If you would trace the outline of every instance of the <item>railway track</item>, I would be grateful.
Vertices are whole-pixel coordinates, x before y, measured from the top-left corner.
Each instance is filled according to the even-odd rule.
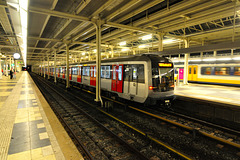
[[[71,136],[74,140],[84,153],[85,158],[90,159],[140,159],[144,160],[149,159],[146,157],[132,146],[130,145],[121,138],[111,131],[112,130],[117,130],[117,128],[113,128],[109,129],[104,125],[93,117],[87,112],[80,108],[83,104],[76,104],[74,103],[63,95],[62,95],[60,90],[54,88],[47,83],[41,79],[34,78],[35,82],[42,92],[47,100],[53,108],[54,111],[58,116],[67,128],[67,129]]]
[[[215,140],[209,145],[208,139],[203,139],[199,137],[199,133],[203,132],[199,129],[203,129],[192,125],[193,124],[184,120],[180,124],[179,120],[179,116],[177,119],[168,115],[160,115],[158,111],[153,110],[149,109],[147,110],[143,108],[138,108],[131,106],[127,106],[128,110],[133,110],[126,112],[118,108],[114,108],[114,112],[110,114],[101,109],[98,110],[107,115],[117,121],[131,128],[137,132],[145,136],[152,142],[156,143],[162,147],[167,148],[182,158],[189,159],[214,159],[224,157],[224,159],[237,159],[239,152],[238,143],[232,142],[232,140],[227,140],[228,144],[224,142],[221,133],[216,133],[218,134],[218,138],[209,131],[204,134],[200,134],[202,136],[211,135],[206,137]],[[104,97],[107,101],[114,101],[115,104],[122,105],[126,106],[126,104]],[[231,146],[230,148],[222,147],[223,143]],[[167,144],[175,144],[171,147],[165,143],[160,142],[162,141],[167,142]],[[198,149],[193,147],[192,145],[201,145]],[[183,139],[183,141],[179,141],[176,139]],[[182,135],[178,135],[181,131]],[[169,124],[174,125],[169,127]],[[188,153],[189,149],[192,152]],[[87,93],[94,93],[87,91]],[[172,126],[177,126],[177,130],[175,127]],[[136,111],[140,113],[136,114]],[[187,154],[181,154],[186,152]],[[185,156],[188,154],[191,156]],[[133,114],[131,112],[134,110]],[[157,128],[161,128],[160,130]],[[170,132],[167,130],[171,130]],[[176,129],[178,133],[176,133]],[[183,118],[184,116],[180,117]],[[191,119],[191,117],[188,118]],[[209,123],[208,126],[209,129]]]

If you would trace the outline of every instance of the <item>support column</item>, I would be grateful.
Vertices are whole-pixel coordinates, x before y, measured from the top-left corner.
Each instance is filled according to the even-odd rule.
[[[187,85],[188,83],[188,62],[189,54],[187,53],[185,54],[184,69],[184,85]],[[185,42],[185,48],[189,48],[189,39],[184,40]]]
[[[47,67],[48,73],[47,71],[48,77],[47,76],[48,80],[50,79],[50,75],[49,64],[49,56],[47,56],[47,60],[48,66]]]
[[[96,97],[95,101],[97,102],[101,101],[101,89],[100,91],[101,87],[101,82],[100,84],[101,80],[100,74],[101,62],[101,21],[99,20],[97,20],[97,22],[95,26],[96,26],[96,44],[97,48],[96,63]],[[112,50],[112,54],[113,52],[113,48],[111,48]]]
[[[44,75],[44,79],[46,77],[45,73],[46,75],[45,71],[46,73],[45,68],[45,61],[43,61],[44,67],[43,65],[44,69],[43,71]]]
[[[56,84],[57,83],[56,76],[56,53],[57,51],[55,49],[54,54],[54,83]]]
[[[43,76],[43,61],[42,59],[41,70],[41,76]]]
[[[235,55],[234,54],[234,50],[232,48],[231,50],[231,56]]]
[[[5,63],[5,75],[8,76],[8,67],[7,58],[6,56]]]
[[[163,51],[163,33],[161,33],[158,35],[159,41],[159,46],[158,51]]]
[[[70,44],[66,43],[66,89],[69,89],[70,88],[69,73],[69,45]]]
[[[213,55],[214,57],[217,56],[217,51],[214,51]]]
[[[136,55],[136,49],[133,49],[133,55]]]
[[[114,53],[113,46],[109,47],[111,48],[111,58],[113,58],[114,57]]]

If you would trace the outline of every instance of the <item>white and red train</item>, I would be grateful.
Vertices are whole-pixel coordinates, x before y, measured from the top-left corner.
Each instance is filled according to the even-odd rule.
[[[102,60],[101,67],[101,88],[102,92],[107,92],[111,95],[121,97],[121,98],[149,105],[153,105],[158,104],[161,102],[167,103],[171,102],[174,98],[174,70],[173,63],[168,59],[157,55],[149,54],[140,55],[125,57],[114,58],[110,59]],[[72,84],[77,84],[86,88],[95,88],[96,84],[96,66],[95,61],[90,61],[70,65],[69,74],[69,79]],[[59,80],[66,80],[66,66],[58,66],[56,69],[56,75]],[[46,67],[45,70],[45,75],[50,74],[50,76],[54,76],[54,68],[50,66],[50,70],[49,74]],[[34,71],[40,74],[41,72],[41,67]]]

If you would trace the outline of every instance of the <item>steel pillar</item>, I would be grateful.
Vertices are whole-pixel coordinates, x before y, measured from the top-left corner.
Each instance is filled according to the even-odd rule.
[[[48,77],[46,78],[50,79],[50,75],[49,66],[49,56],[47,56],[47,59],[48,63],[47,61],[48,65],[47,67],[48,73],[47,71]]]
[[[56,84],[57,83],[56,76],[56,53],[57,51],[55,49],[54,54],[54,83]]]
[[[44,67],[43,65],[44,69],[44,72],[43,70],[44,76],[45,79],[45,73],[46,75],[45,70],[45,61],[43,61]]]
[[[69,75],[69,44],[66,43],[66,89],[69,89],[70,88]]]
[[[163,33],[159,33],[161,34],[158,34],[159,42],[159,46],[158,51],[163,51]]]
[[[5,60],[5,75],[8,76],[8,68],[7,57]]]
[[[189,54],[185,54],[184,69],[184,85],[187,85],[188,83],[188,62]],[[189,48],[189,39],[184,40],[185,42],[185,48]]]
[[[95,101],[97,102],[101,101],[101,82],[100,84],[101,80],[100,74],[101,62],[101,21],[99,20],[97,20],[97,22],[95,26],[96,26],[96,44],[97,48],[96,63],[96,97]],[[113,52],[113,49],[112,50]]]

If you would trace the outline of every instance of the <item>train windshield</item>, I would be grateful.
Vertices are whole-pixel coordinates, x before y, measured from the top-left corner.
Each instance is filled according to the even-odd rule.
[[[169,91],[174,89],[174,71],[173,64],[171,63],[158,63],[158,65],[154,65],[152,69],[152,73],[153,77],[152,78],[152,82],[153,90],[156,91],[162,92]]]

